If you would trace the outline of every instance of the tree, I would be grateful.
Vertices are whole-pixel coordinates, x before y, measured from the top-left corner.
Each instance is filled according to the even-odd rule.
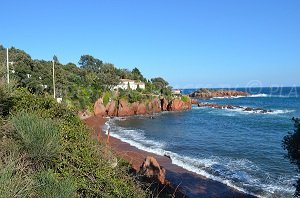
[[[57,63],[59,63],[58,59],[56,55],[53,56],[53,61]]]
[[[152,78],[151,81],[154,86],[158,89],[162,89],[166,87],[167,85],[168,87],[168,82],[166,81],[161,77],[156,77],[158,78]]]
[[[98,73],[100,69],[103,64],[104,63],[100,60],[90,55],[82,55],[78,63],[79,63],[79,64],[82,68],[87,70],[91,72],[95,72]]]
[[[300,119],[298,118],[294,118],[292,119],[294,122],[294,131],[289,133],[289,134],[284,137],[282,147],[283,145],[284,150],[287,150],[288,152],[286,156],[285,157],[289,159],[291,163],[297,166],[297,171],[300,172]],[[300,197],[300,177],[297,182],[297,184],[295,184],[296,189],[295,193],[295,197]]]
[[[100,68],[99,75],[98,73],[99,82],[104,86],[105,90],[109,90],[115,86],[119,84],[120,80],[118,75],[117,73],[117,69],[113,66],[115,65],[108,63],[104,63],[106,64],[102,64]]]
[[[145,81],[145,79],[141,73],[138,68],[135,67],[132,71],[131,74],[132,72],[132,76],[133,80],[136,80]]]

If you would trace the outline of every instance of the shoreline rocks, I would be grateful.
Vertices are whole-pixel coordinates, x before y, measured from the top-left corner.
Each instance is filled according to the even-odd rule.
[[[184,101],[180,98],[176,98],[170,101],[164,98],[158,99],[160,98],[153,98],[155,99],[139,102],[129,103],[127,100],[123,99],[116,101],[112,100],[105,105],[103,103],[103,99],[99,98],[94,105],[94,115],[96,116],[107,117],[105,116],[115,117],[113,116],[121,117],[137,115],[144,115],[156,113],[159,113],[163,111],[182,111],[191,109],[192,105],[192,100],[188,97],[188,101]]]
[[[243,96],[247,96],[251,95],[249,93],[235,90],[224,90],[204,89],[200,89],[196,91],[189,95],[190,97],[195,98],[208,99],[216,97],[232,97]]]
[[[240,109],[245,112],[252,112],[265,114],[263,113],[270,113],[274,111],[272,110],[271,110],[259,108],[244,107],[240,106],[232,105],[222,105],[214,103],[200,103],[199,102],[198,107],[207,107],[219,109]]]

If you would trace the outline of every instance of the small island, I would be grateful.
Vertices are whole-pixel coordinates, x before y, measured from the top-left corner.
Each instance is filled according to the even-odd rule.
[[[249,93],[235,90],[231,90],[217,89],[210,89],[202,88],[190,94],[190,97],[194,98],[203,99],[208,99],[216,97],[234,97],[243,96],[247,96],[251,95]]]

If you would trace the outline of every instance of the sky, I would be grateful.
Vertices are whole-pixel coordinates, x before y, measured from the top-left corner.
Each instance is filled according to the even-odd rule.
[[[5,47],[14,47],[22,49],[28,53],[35,59],[51,60],[55,53],[61,63],[71,62],[78,64],[81,55],[89,54],[106,62],[113,63],[116,67],[132,69],[137,66],[146,78],[162,76],[175,88],[224,87],[281,86],[300,86],[300,0],[166,0],[80,0],[53,0],[49,1],[31,0],[10,0],[1,2],[0,33],[0,43]]]

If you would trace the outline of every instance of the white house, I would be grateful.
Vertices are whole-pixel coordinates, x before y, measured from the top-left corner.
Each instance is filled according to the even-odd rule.
[[[144,82],[134,81],[136,80],[124,79],[120,79],[120,81],[119,85],[115,86],[114,88],[115,90],[120,88],[122,89],[126,89],[131,88],[129,89],[135,90],[139,87],[141,89],[145,89],[145,84]]]
[[[181,95],[181,90],[177,89],[173,89],[172,92],[173,95]]]

